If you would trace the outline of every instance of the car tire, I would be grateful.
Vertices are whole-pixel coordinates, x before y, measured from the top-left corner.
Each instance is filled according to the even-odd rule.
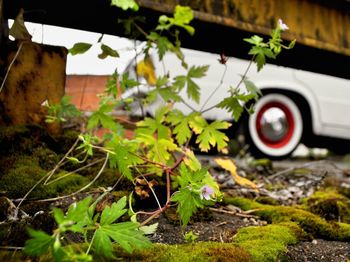
[[[293,100],[284,94],[272,93],[268,93],[260,98],[255,105],[255,112],[245,118],[244,125],[244,131],[246,139],[246,143],[249,144],[249,151],[256,157],[268,157],[272,159],[281,159],[290,156],[299,144],[302,138],[304,126],[302,116],[299,108]]]

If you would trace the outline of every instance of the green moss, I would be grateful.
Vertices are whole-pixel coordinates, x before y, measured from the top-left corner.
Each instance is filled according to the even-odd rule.
[[[303,230],[309,234],[314,237],[319,237],[325,239],[331,240],[350,241],[350,225],[342,223],[332,222],[328,222],[322,218],[310,212],[301,209],[296,207],[278,206],[264,205],[248,199],[242,198],[225,198],[224,203],[236,205],[244,210],[256,209],[255,214],[259,216],[263,219],[271,223],[290,222],[296,222]]]
[[[116,256],[122,260],[120,261],[144,261],[149,262],[154,261],[179,262],[177,261],[186,262],[194,262],[196,261],[201,262],[208,261],[212,262],[216,261],[229,262],[247,262],[252,261],[249,253],[242,248],[229,243],[203,242],[198,243],[177,245],[171,245],[155,244],[151,248],[144,250],[138,250],[130,254],[120,250],[118,250]]]
[[[326,191],[317,191],[311,196],[307,198],[303,199],[303,203],[305,206],[306,210],[325,218],[327,220],[339,221],[343,222],[348,223],[350,222],[350,199],[344,196],[333,190],[328,190]]]
[[[0,177],[0,192],[4,192],[10,198],[21,198],[41,179],[47,174],[47,171],[40,167],[38,158],[22,156],[17,158],[17,161],[13,165],[13,167]],[[89,179],[77,174],[73,174],[48,185],[43,185],[41,182],[31,193],[28,199],[41,199],[56,196],[61,193],[64,194],[74,192],[89,182]],[[59,173],[55,178],[64,176],[64,173]]]
[[[280,205],[279,201],[270,197],[265,196],[261,196],[256,198],[256,202],[263,204],[274,205]]]
[[[277,261],[278,257],[282,256],[287,250],[287,245],[297,243],[298,241],[293,230],[287,225],[280,224],[274,224],[261,227],[254,226],[250,227],[241,228],[238,232],[234,239],[234,243],[248,251],[253,257],[253,261],[262,262]]]
[[[25,165],[16,167],[10,170],[5,174],[1,177],[0,184],[0,191],[4,191],[9,198],[20,198],[24,196],[42,177],[46,175],[46,171],[37,166],[35,164],[31,165]],[[42,185],[38,185],[33,191],[30,196],[32,198],[40,198],[50,196],[54,193],[50,187],[46,187]]]
[[[75,173],[68,175],[67,177],[65,172],[61,172],[54,178],[60,179],[50,184],[50,186],[49,187],[55,192],[59,194],[66,194],[74,192],[78,190],[90,182],[90,180],[89,179],[78,174],[73,174]]]

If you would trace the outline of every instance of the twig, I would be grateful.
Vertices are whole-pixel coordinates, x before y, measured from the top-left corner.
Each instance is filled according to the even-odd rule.
[[[200,110],[201,111],[203,110],[209,101],[212,97],[218,90],[222,85],[223,84],[223,80],[226,74],[227,70],[227,66],[228,65],[224,64],[225,68],[222,76],[218,85],[207,98],[203,104]]]
[[[246,212],[242,213],[241,213],[234,211],[229,211],[221,209],[220,209],[209,207],[209,211],[210,210],[214,212],[228,214],[237,216],[241,217],[250,218],[258,218],[257,216],[251,215]],[[256,211],[255,209],[254,212]]]
[[[14,63],[17,58],[22,47],[24,42],[22,41],[20,44],[20,45],[14,57],[9,66],[2,82],[0,89],[0,94],[4,86],[7,79],[9,73]]]
[[[109,156],[109,154],[108,151],[105,159],[105,163],[104,161],[103,165],[96,176],[95,177],[90,183],[85,186],[81,188],[77,191],[68,195],[64,196],[47,199],[43,200],[38,200],[41,202],[45,202],[54,201],[65,198],[73,196],[83,191],[91,186],[100,176],[104,170],[108,162]]]
[[[44,185],[47,185],[48,182],[52,176],[56,171],[62,164],[64,161],[68,156],[75,148],[78,143],[78,142],[80,139],[81,138],[77,138],[73,145],[71,147],[68,151],[55,167],[47,174],[48,176],[44,183]]]
[[[84,166],[72,171],[61,176],[57,178],[52,180],[45,185],[50,185],[52,183],[56,182],[73,174],[80,171],[85,169],[89,167],[94,165],[103,161],[103,159],[98,159],[100,160],[97,160]]]
[[[0,249],[5,250],[15,250],[15,251],[19,250],[23,250],[24,248],[25,247],[21,247],[7,246],[0,246]]]

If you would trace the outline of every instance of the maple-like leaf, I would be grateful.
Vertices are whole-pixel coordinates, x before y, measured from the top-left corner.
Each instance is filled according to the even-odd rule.
[[[229,128],[231,125],[230,123],[223,121],[215,121],[209,124],[207,122],[205,119],[199,116],[195,116],[194,121],[190,121],[190,125],[193,131],[198,135],[196,141],[199,145],[200,151],[207,152],[211,147],[217,147],[218,151],[222,151],[226,147],[229,140],[227,136],[222,132],[218,130],[220,130]]]
[[[176,192],[173,196],[171,201],[178,202],[178,207],[177,212],[179,213],[183,226],[186,226],[190,220],[191,216],[199,209],[197,208],[201,208],[205,205],[203,205],[199,195],[188,188],[183,188]]]
[[[139,7],[135,0],[111,0],[111,4],[112,6],[116,6],[124,10],[125,11],[129,9],[133,10],[134,11],[138,11]]]
[[[235,121],[238,121],[242,114],[244,110],[237,97],[235,96],[230,96],[221,101],[217,106],[217,107],[222,108],[226,110],[231,113],[232,116]]]
[[[190,128],[190,122],[193,121],[194,117],[198,115],[198,113],[194,112],[186,116],[180,111],[178,110],[173,110],[169,115],[167,119],[167,121],[171,123],[172,126],[174,126],[173,133],[179,145],[183,145],[185,143],[191,138],[192,132]]]
[[[136,156],[136,154],[139,148],[139,144],[137,142],[130,140],[120,140],[114,139],[107,143],[107,147],[111,149],[115,153],[109,155],[109,163],[112,168],[117,168],[124,176],[130,180],[133,180],[132,172],[132,168],[134,165],[143,163],[142,159]]]
[[[156,135],[158,139],[170,139],[170,129],[168,126],[164,125],[166,118],[166,114],[170,111],[170,107],[168,106],[165,106],[158,108],[153,119],[148,117],[144,120],[137,123],[138,128],[135,130],[136,136],[137,137],[144,134],[151,135]]]
[[[257,185],[253,182],[245,178],[238,175],[237,172],[237,168],[233,161],[229,159],[216,158],[214,161],[221,167],[226,170],[230,172],[234,181],[239,185],[244,187],[248,187],[252,188],[257,191],[259,191]]]

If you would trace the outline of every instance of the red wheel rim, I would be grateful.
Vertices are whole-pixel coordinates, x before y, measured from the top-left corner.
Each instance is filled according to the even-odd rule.
[[[290,141],[293,135],[295,127],[295,121],[292,113],[289,108],[285,105],[279,102],[270,102],[264,105],[259,111],[256,118],[256,122],[255,122],[258,135],[260,139],[264,144],[266,146],[272,148],[281,148],[287,145]],[[284,114],[285,115],[288,126],[288,130],[287,131],[281,138],[276,141],[272,140],[266,136],[263,132],[261,124],[261,121],[265,112],[272,108],[277,108],[281,110]]]

